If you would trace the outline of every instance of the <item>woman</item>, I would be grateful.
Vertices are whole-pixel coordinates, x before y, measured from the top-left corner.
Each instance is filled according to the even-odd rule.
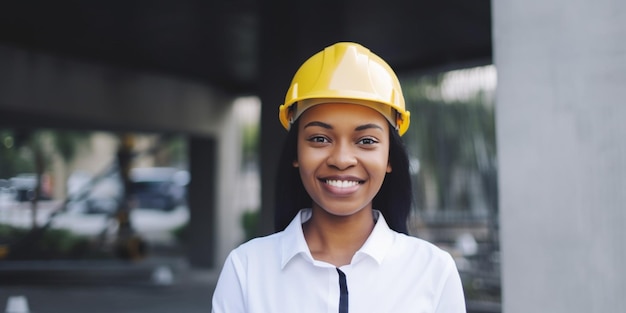
[[[411,203],[411,185],[407,153],[400,137],[409,127],[409,116],[396,75],[386,62],[358,43],[343,42],[329,46],[306,61],[297,72],[287,93],[285,103],[279,108],[279,120],[289,131],[280,161],[277,182],[276,234],[251,240],[232,251],[223,267],[213,298],[213,312],[465,312],[463,292],[458,272],[450,255],[428,242],[407,235],[406,222]]]

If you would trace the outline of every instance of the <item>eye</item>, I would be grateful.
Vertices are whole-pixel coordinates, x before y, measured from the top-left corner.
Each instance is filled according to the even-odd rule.
[[[377,143],[379,142],[375,139],[370,137],[360,139],[357,143],[359,144],[368,145],[372,145]]]
[[[330,142],[327,137],[321,136],[312,136],[307,139],[307,141],[314,143],[326,143]]]

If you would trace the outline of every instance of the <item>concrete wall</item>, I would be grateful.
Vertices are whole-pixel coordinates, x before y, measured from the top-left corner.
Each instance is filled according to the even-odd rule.
[[[626,24],[626,2],[614,0],[549,1],[537,0],[492,0],[495,65],[498,71],[497,106],[496,122],[499,166],[502,259],[503,271],[503,313],[523,312],[626,312]]]
[[[222,116],[229,113],[231,99],[223,93],[197,81],[184,80],[180,78],[107,66],[0,45],[0,111],[30,114],[35,117],[45,117],[49,120],[59,119],[71,122],[69,126],[118,128],[126,130],[164,130],[196,133],[202,135],[211,135],[217,133],[221,124],[216,122],[223,120]]]

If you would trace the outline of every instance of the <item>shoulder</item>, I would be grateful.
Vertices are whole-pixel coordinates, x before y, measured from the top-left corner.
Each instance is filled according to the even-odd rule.
[[[265,236],[254,238],[240,245],[230,252],[229,258],[240,261],[244,263],[253,258],[252,262],[257,263],[275,263],[279,264],[307,248],[303,235],[300,220],[300,214],[298,214],[284,230]]]
[[[279,232],[269,235],[255,238],[243,243],[231,251],[229,258],[234,258],[241,262],[245,263],[249,260],[259,261],[261,257],[268,259],[273,255],[277,255],[280,249],[280,244],[283,233]]]

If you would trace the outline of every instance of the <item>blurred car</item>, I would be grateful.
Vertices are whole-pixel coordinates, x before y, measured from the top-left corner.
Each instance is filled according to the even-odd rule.
[[[12,204],[16,201],[16,192],[14,188],[12,188],[10,181],[6,179],[0,179],[0,208],[11,205]]]
[[[117,210],[123,194],[123,191],[118,173],[112,173],[96,179],[86,172],[78,171],[71,174],[68,180],[68,193],[71,200],[68,204],[69,211],[88,214],[107,214],[112,215]]]
[[[20,202],[31,201],[35,194],[35,190],[37,183],[37,178],[36,174],[24,173],[11,178],[9,180],[11,187],[15,192],[16,196],[16,200]],[[40,187],[39,200],[49,200],[51,195]],[[43,176],[42,179],[46,179]]]
[[[131,219],[133,228],[149,242],[171,242],[175,239],[172,231],[186,224],[189,218],[189,212],[186,201],[186,186],[190,180],[188,171],[167,167],[152,167],[148,168],[132,168],[130,175]],[[68,180],[68,189],[75,193],[74,199],[68,203],[68,211],[55,218],[55,226],[72,230],[85,235],[96,235],[111,227],[115,228],[114,216],[123,198],[123,189],[122,182],[118,173],[114,173],[95,179],[84,173],[76,173],[71,176],[71,188]]]
[[[186,199],[186,187],[190,179],[189,172],[169,167],[153,167],[149,168],[133,168],[130,174],[132,203],[131,218],[134,229],[149,243],[168,243],[176,240],[173,231],[185,225],[189,219],[189,212]]]
[[[189,181],[189,172],[174,168],[166,167],[152,167],[148,168],[133,168],[130,175],[131,182],[131,195],[133,202],[135,208],[150,209],[154,209],[164,211],[172,211],[178,206],[186,204],[186,186]]]

